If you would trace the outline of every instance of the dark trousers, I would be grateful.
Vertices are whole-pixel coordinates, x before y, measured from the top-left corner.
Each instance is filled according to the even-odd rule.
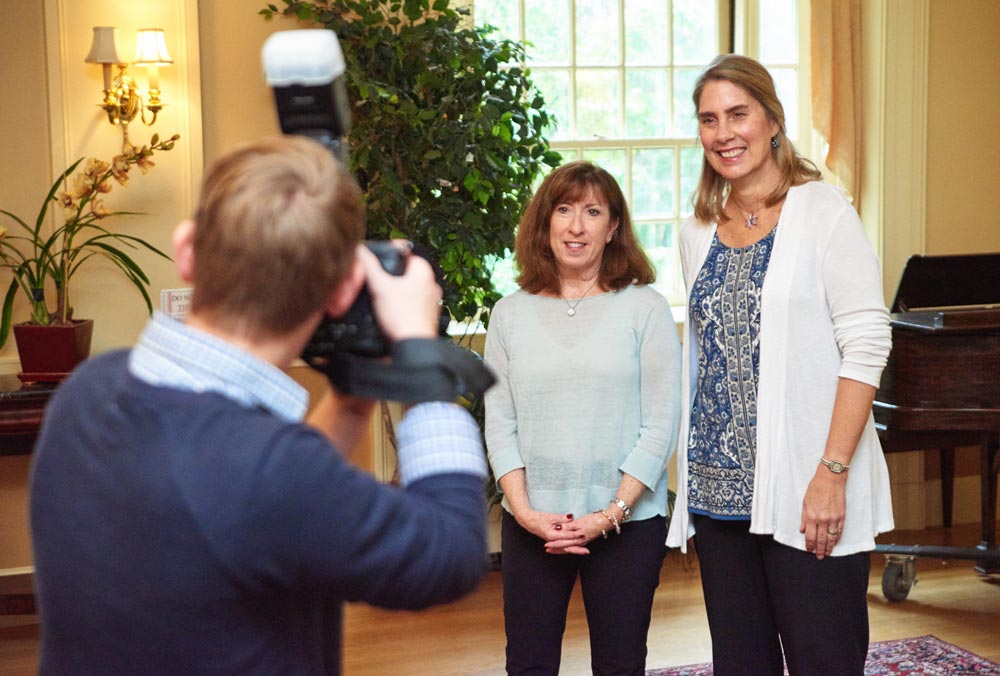
[[[558,676],[562,641],[571,593],[579,575],[589,629],[592,671],[595,676],[643,676],[647,651],[646,643],[654,594],[665,554],[666,520],[660,517],[623,524],[621,536],[610,531],[607,540],[599,538],[589,543],[590,555],[553,555],[545,552],[542,540],[520,527],[512,516],[504,511],[502,523],[502,572],[505,626],[507,640],[506,657],[507,673],[513,676]]]
[[[863,676],[870,632],[866,598],[871,559],[867,552],[818,560],[813,554],[775,542],[772,536],[750,534],[748,521],[718,520],[692,513],[696,531],[695,540],[713,646],[713,663],[715,676],[780,676],[783,672],[783,651],[790,676]]]

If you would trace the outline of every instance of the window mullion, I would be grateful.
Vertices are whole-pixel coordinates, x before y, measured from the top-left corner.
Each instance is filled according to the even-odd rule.
[[[569,101],[571,124],[571,131],[570,138],[577,138],[579,127],[577,117],[577,70],[578,66],[577,61],[576,36],[576,3],[570,0],[569,5],[570,27],[570,37],[569,83],[570,93]]]
[[[598,46],[607,33],[597,29],[580,36],[577,21],[588,21],[590,5],[578,5],[578,0],[549,0],[553,5],[528,5],[527,0],[515,0],[515,5],[502,5],[511,0],[481,0],[493,3],[489,12],[504,12],[507,27],[519,26],[521,40],[527,39],[528,20],[543,21],[545,16],[559,16],[559,23],[533,25],[532,39],[540,42],[569,28],[565,43],[538,43],[534,49],[548,56],[569,47],[564,61],[547,61],[535,70],[546,83],[562,83],[550,94],[560,101],[557,107],[560,119],[559,139],[550,139],[552,149],[562,152],[566,161],[584,156],[599,161],[617,177],[632,209],[637,229],[661,275],[656,286],[674,302],[682,302],[683,291],[676,251],[678,226],[690,208],[689,196],[680,191],[691,189],[695,178],[687,174],[698,171],[691,153],[693,126],[687,119],[686,93],[697,65],[725,49],[722,37],[735,22],[729,15],[736,4],[744,13],[748,5],[758,6],[762,0],[633,0],[622,0],[591,9],[602,14],[617,9],[618,31],[617,63],[607,62],[612,55],[605,51],[594,65],[580,63],[579,51]],[[619,130],[605,138],[582,138],[583,126],[600,110],[618,104]],[[506,262],[502,278],[512,285],[510,262]],[[620,92],[611,92],[611,72],[617,75]],[[708,22],[714,19],[718,22],[715,30],[708,32]],[[625,24],[630,15],[643,25]],[[629,84],[639,89],[632,99]],[[587,104],[581,108],[582,95],[588,96]],[[595,74],[595,89],[587,78]],[[503,294],[513,289],[506,285]]]
[[[618,24],[619,38],[619,54],[618,63],[620,108],[620,128],[623,142],[628,140],[628,113],[627,109],[628,89],[628,70],[626,64],[626,56],[627,52],[624,4],[625,0],[619,0],[617,5],[619,20]],[[633,203],[632,187],[633,183],[632,178],[633,174],[632,167],[633,156],[630,145],[626,142],[625,181],[626,185],[622,186],[623,192],[629,203]]]

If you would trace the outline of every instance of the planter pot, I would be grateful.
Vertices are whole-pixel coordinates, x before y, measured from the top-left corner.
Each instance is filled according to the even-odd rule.
[[[42,326],[26,323],[14,325],[13,331],[21,364],[22,372],[18,374],[18,378],[25,382],[58,382],[65,378],[74,367],[89,356],[93,329],[93,320],[77,320],[66,326]]]

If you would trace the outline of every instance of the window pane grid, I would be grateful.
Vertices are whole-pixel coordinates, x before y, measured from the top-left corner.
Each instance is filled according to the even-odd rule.
[[[728,50],[719,33],[720,15],[731,3],[708,0],[474,0],[475,22],[497,25],[500,36],[534,43],[527,46],[528,67],[558,125],[549,134],[551,146],[567,160],[590,159],[607,169],[619,182],[632,210],[634,225],[658,271],[657,288],[674,303],[682,303],[684,291],[680,275],[676,240],[680,225],[692,210],[691,197],[701,173],[702,151],[697,142],[697,124],[690,92],[697,76],[714,55]],[[760,11],[749,13],[756,17],[781,15],[779,23],[744,27],[756,34],[752,42],[760,47],[761,54],[755,54],[774,75],[785,108],[789,137],[799,137],[799,41],[795,26],[798,0],[742,0]]]
[[[588,159],[607,169],[619,182],[631,208],[635,229],[658,269],[657,288],[675,302],[682,300],[675,239],[690,202],[684,191],[695,184],[690,176],[692,148],[697,152],[693,106],[688,101],[689,84],[711,56],[718,53],[716,3],[692,0],[475,0],[476,20],[499,26],[503,37],[533,42],[527,49],[532,77],[545,96],[546,104],[558,123],[549,140],[566,160]],[[684,33],[687,47],[680,50],[676,37],[678,29]],[[693,56],[684,50],[696,46]],[[516,14],[517,31],[511,31]]]

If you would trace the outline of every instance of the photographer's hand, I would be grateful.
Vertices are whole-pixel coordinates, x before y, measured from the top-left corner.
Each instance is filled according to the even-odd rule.
[[[407,254],[407,264],[402,276],[388,274],[375,255],[365,245],[359,245],[356,252],[363,269],[376,318],[386,338],[393,342],[409,338],[437,338],[437,318],[440,313],[438,302],[441,297],[441,290],[428,263],[422,258],[409,256],[407,247],[402,243],[396,243],[401,251]],[[344,394],[334,387],[323,395],[311,412],[306,421],[326,435],[343,454],[349,455],[358,442],[367,425],[375,400]]]
[[[358,245],[357,254],[364,268],[367,286],[371,295],[376,319],[387,339],[394,342],[410,338],[437,338],[442,291],[436,281],[430,264],[421,257],[408,255],[406,268],[402,276],[396,276],[385,272],[378,260],[364,245]]]

